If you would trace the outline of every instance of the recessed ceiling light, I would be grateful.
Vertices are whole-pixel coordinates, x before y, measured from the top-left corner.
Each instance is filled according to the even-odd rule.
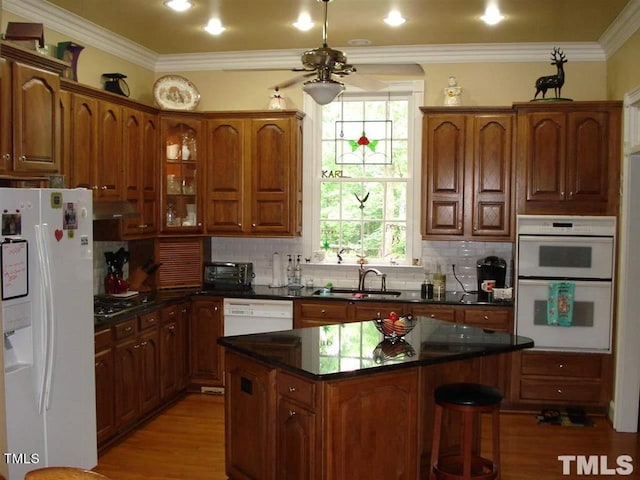
[[[389,12],[388,16],[384,19],[385,23],[386,23],[391,26],[397,26],[401,25],[406,22],[406,19],[401,15],[399,11],[395,10]]]
[[[307,13],[301,13],[295,23],[293,23],[294,26],[301,31],[306,31],[310,30],[313,26],[314,24],[309,14]]]
[[[500,12],[497,6],[491,5],[486,8],[484,15],[480,17],[486,24],[490,25],[494,25],[500,22],[505,18]]]
[[[191,2],[188,0],[171,0],[164,2],[165,6],[166,6],[174,10],[174,11],[181,12],[185,11],[189,9],[193,6]]]
[[[220,20],[216,18],[212,18],[204,28],[206,31],[212,35],[218,35],[225,31],[225,27],[223,27],[221,22]]]

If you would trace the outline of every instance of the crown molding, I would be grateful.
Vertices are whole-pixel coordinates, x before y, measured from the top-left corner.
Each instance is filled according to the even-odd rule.
[[[607,58],[609,58],[635,33],[640,29],[640,0],[629,0],[628,3],[599,39],[599,42],[602,46]]]
[[[43,23],[48,28],[70,37],[86,46],[91,46],[155,72],[233,70],[261,70],[290,69],[299,65],[301,50],[272,50],[160,55],[127,39],[43,0],[3,0],[3,8],[7,11],[32,21]],[[391,63],[389,59],[396,63],[409,63],[428,64],[439,63],[546,62],[551,48],[559,46],[572,61],[604,61],[640,28],[640,0],[631,0],[603,35],[599,42],[575,42],[558,45],[550,43],[472,44],[415,45],[392,47],[351,47],[339,48],[347,54],[350,61],[355,64],[378,63]]]
[[[148,69],[154,71],[158,58],[158,54],[127,39],[93,23],[77,15],[60,8],[43,0],[3,0],[2,8],[11,13],[32,21],[41,23],[46,27],[59,33],[70,37],[78,43],[98,49],[117,57]]]

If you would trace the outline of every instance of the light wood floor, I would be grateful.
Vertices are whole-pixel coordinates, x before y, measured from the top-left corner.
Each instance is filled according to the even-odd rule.
[[[224,435],[223,398],[219,396],[191,394],[102,455],[95,470],[115,480],[161,480],[168,479],[191,480],[226,480],[224,473]],[[578,476],[574,467],[570,476],[562,476],[562,463],[557,459],[557,455],[608,455],[610,460],[609,467],[615,467],[615,460],[618,455],[631,455],[634,460],[634,471],[632,475],[619,478],[640,478],[640,435],[615,433],[605,418],[595,418],[595,427],[565,427],[537,424],[533,414],[503,414],[501,420],[502,480],[548,480],[574,478],[615,478],[619,477]]]

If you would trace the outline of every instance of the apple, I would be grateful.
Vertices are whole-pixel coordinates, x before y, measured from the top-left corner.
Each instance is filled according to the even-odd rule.
[[[392,311],[392,312],[389,313],[389,317],[388,317],[392,322],[396,322],[398,321],[400,317],[398,314],[398,313]]]

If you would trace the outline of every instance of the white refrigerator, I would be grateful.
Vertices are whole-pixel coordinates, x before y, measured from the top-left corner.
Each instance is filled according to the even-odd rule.
[[[92,192],[84,189],[18,189],[0,188],[2,313],[4,341],[4,365],[7,449],[3,456],[9,470],[9,480],[22,480],[27,471],[48,466],[70,466],[92,469],[97,463],[94,362],[93,309]]]

